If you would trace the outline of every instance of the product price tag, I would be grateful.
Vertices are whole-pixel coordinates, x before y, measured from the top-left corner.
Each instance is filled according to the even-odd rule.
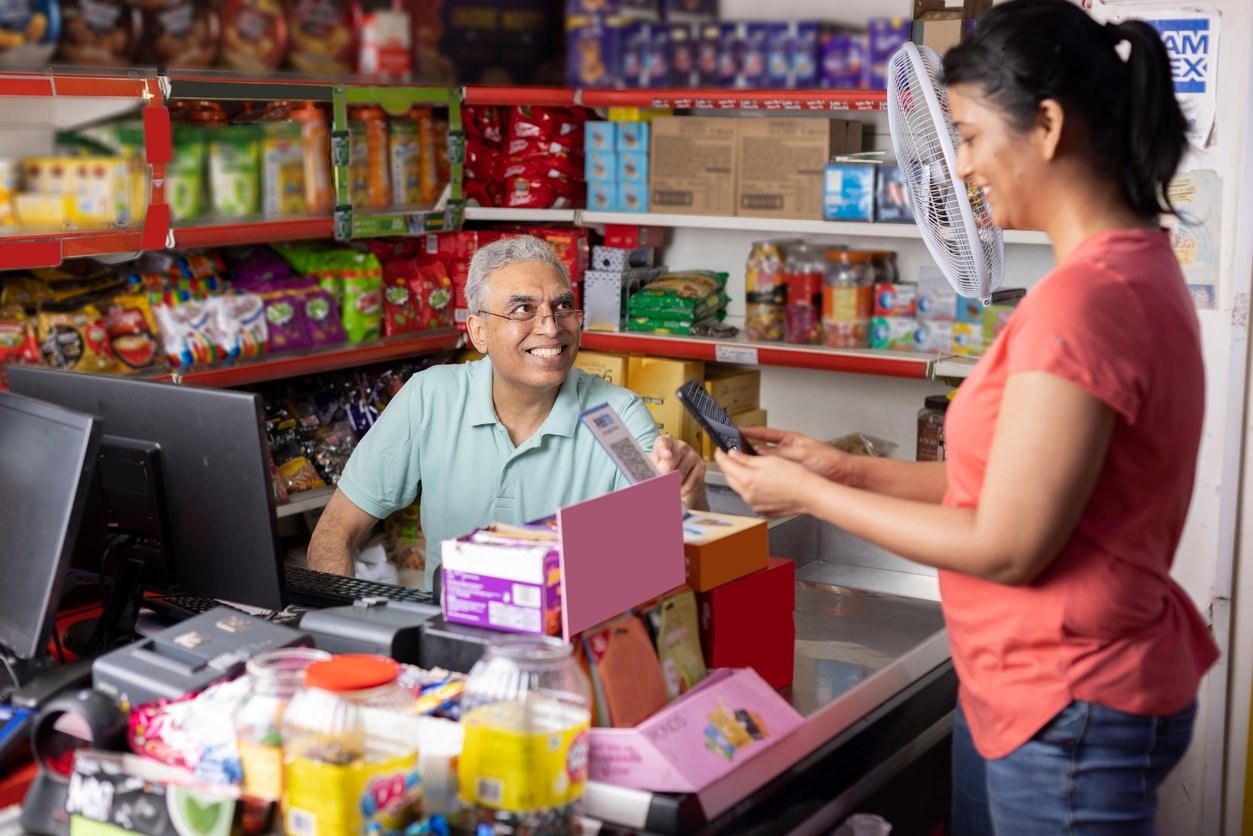
[[[758,352],[756,347],[727,345],[720,345],[715,347],[715,358],[717,362],[738,364],[759,365]]]

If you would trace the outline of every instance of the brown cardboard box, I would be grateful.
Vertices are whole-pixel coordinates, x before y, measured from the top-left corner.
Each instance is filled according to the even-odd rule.
[[[918,44],[928,46],[936,50],[941,56],[960,41],[966,28],[981,14],[991,8],[992,0],[914,0],[914,10],[913,41]]]
[[[738,427],[767,426],[767,411],[759,408],[729,415],[733,422]],[[696,448],[705,460],[713,460],[716,447],[709,435],[702,430],[699,434],[701,445]]]
[[[764,519],[711,512],[694,512],[684,519],[684,550],[687,563],[687,583],[698,592],[705,592],[766,568],[769,556],[767,523]]]
[[[812,219],[822,219],[822,180],[825,168],[833,157],[861,151],[862,126],[860,122],[814,117],[767,118],[738,119],[737,156],[743,162],[736,185],[735,214],[743,216]]]
[[[660,117],[652,121],[650,165],[650,206],[653,212],[729,216],[735,214],[735,186],[738,168],[736,125],[740,120],[730,117]]]
[[[756,409],[760,404],[760,389],[761,373],[759,369],[745,369],[733,367],[707,367],[706,372],[705,389],[722,407],[729,415]]]
[[[591,374],[601,377],[610,383],[627,388],[628,356],[622,355],[591,351],[580,351],[576,357],[574,366]]]
[[[685,441],[695,449],[699,449],[698,427],[676,396],[677,389],[689,379],[702,380],[704,373],[704,361],[633,356],[629,358],[627,377],[629,387],[643,398],[651,411],[660,431]]]

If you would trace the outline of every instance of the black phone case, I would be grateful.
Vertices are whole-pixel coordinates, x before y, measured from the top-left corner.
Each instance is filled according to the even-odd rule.
[[[721,450],[728,452],[735,448],[747,454],[756,454],[751,445],[742,435],[720,404],[706,392],[700,382],[692,380],[683,384],[676,392],[678,399]]]

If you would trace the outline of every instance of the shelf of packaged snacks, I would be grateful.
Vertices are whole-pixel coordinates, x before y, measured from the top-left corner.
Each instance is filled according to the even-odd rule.
[[[886,92],[877,90],[726,90],[704,89],[643,89],[621,90],[586,89],[579,91],[579,103],[591,107],[637,107],[663,109],[703,110],[716,109],[784,111],[880,111],[886,109]]]
[[[281,518],[301,514],[307,511],[319,510],[327,505],[335,490],[334,485],[300,492],[276,499],[276,517]]]
[[[269,355],[233,363],[168,372],[159,378],[187,384],[214,387],[235,387],[407,358],[429,353],[454,350],[460,344],[460,334],[454,329],[449,328],[383,338],[364,342],[339,345],[306,351]]]
[[[575,223],[579,210],[571,209],[522,209],[499,207],[475,207],[465,207],[464,214],[464,221],[487,221],[529,223]]]
[[[942,356],[935,360],[931,370],[931,377],[937,379],[959,380],[968,377],[973,370],[978,358],[957,356]]]
[[[933,354],[863,349],[843,349],[782,343],[752,342],[742,338],[720,339],[643,333],[586,331],[582,333],[581,347],[586,350],[641,354],[749,365],[777,366],[911,379],[928,379],[937,356]]]
[[[333,221],[330,215],[314,217],[244,220],[176,226],[173,230],[175,247],[211,247],[269,243],[284,241],[327,239],[333,237]]]
[[[836,222],[815,220],[649,213],[621,213],[582,210],[574,221],[582,225],[617,224],[643,226],[716,229],[794,234],[814,234],[887,238],[922,239],[918,227],[911,223]],[[1045,235],[1038,232],[1007,231],[1004,235],[1006,243],[1044,245],[1050,243]]]
[[[471,86],[463,88],[462,101],[467,105],[492,105],[503,106],[524,105],[562,107],[575,106],[578,102],[580,91],[571,88],[531,87],[506,87]]]

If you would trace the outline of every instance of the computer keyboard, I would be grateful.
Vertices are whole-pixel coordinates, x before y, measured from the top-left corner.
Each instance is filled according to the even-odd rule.
[[[288,603],[308,608],[321,608],[347,605],[358,599],[369,597],[379,597],[393,600],[420,603],[433,603],[433,595],[423,590],[386,583],[343,576],[286,564],[284,566]]]

